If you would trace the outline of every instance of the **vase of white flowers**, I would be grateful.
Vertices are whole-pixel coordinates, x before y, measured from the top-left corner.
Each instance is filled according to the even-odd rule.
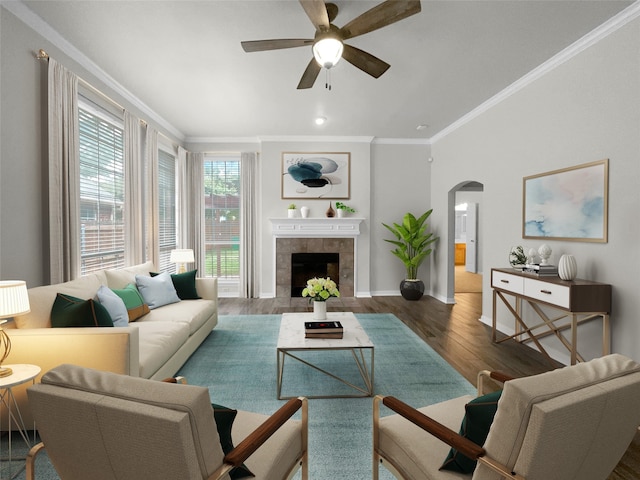
[[[326,301],[332,297],[339,297],[340,295],[336,283],[329,278],[319,278],[315,277],[308,280],[306,286],[302,292],[302,297],[308,297],[310,302],[313,302],[314,307],[314,319],[319,320],[326,320]]]

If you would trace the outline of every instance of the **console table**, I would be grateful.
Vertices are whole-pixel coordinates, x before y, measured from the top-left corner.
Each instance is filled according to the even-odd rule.
[[[492,340],[498,343],[511,339],[521,342],[531,341],[552,362],[554,361],[541,344],[539,339],[554,334],[570,353],[572,365],[585,359],[577,352],[577,328],[581,324],[598,318],[602,318],[602,355],[610,354],[610,329],[609,314],[611,310],[611,285],[579,279],[565,281],[556,276],[540,276],[512,269],[492,268],[491,273],[491,284],[493,292]],[[497,341],[496,334],[497,298],[504,303],[514,318],[515,334]],[[530,326],[522,318],[522,301],[527,302],[543,322]],[[560,312],[559,316],[552,318],[542,309],[544,305]],[[570,328],[570,339],[562,333]],[[508,301],[507,296],[514,298],[513,302]]]

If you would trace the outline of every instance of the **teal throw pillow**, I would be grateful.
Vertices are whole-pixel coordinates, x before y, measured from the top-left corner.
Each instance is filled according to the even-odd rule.
[[[237,411],[217,404],[212,404],[213,411],[217,429],[222,449],[225,455],[232,451],[234,447],[231,434],[233,423],[237,414]],[[229,473],[230,478],[234,480],[249,477],[256,477],[243,463],[241,466],[233,468]]]
[[[459,434],[480,446],[484,444],[488,435],[494,417],[497,410],[498,401],[502,393],[501,389],[500,391],[490,393],[470,401],[465,407],[465,416],[462,422]],[[452,448],[440,469],[466,473],[471,473],[475,470],[476,464],[476,460],[471,459]]]
[[[196,278],[197,270],[193,270],[187,272],[169,275],[176,290],[178,297],[182,300],[198,299],[202,298],[198,294],[196,287]],[[154,277],[160,274],[152,272],[149,274]]]
[[[130,323],[145,315],[150,311],[149,306],[145,303],[143,298],[135,285],[130,283],[123,289],[114,289],[113,292],[122,299],[126,307]]]
[[[135,275],[136,285],[145,302],[151,310],[169,304],[179,302],[180,299],[177,294],[169,273],[165,272],[154,277],[142,275]]]
[[[63,294],[58,293],[51,310],[51,324],[53,328],[74,327],[96,327],[100,326],[109,327],[113,327],[113,322],[107,310],[99,303],[92,299],[86,300]]]
[[[96,296],[101,305],[105,307],[111,318],[115,327],[126,327],[129,323],[129,318],[127,309],[123,300],[111,290],[107,286],[101,285],[97,292]]]

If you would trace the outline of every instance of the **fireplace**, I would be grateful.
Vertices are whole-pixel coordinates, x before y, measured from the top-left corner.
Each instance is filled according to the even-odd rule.
[[[329,277],[337,283],[342,297],[355,297],[357,270],[357,238],[360,233],[361,218],[347,217],[349,218],[274,218],[270,219],[274,238],[274,271],[275,297],[280,298],[289,298],[299,296],[308,279],[319,276]],[[294,274],[294,263],[298,263],[299,257],[307,264],[299,273]],[[316,268],[317,256],[336,255],[322,261],[326,266]],[[300,275],[294,280],[294,275]],[[297,254],[304,254],[301,258]]]
[[[299,297],[308,279],[316,276],[331,277],[339,286],[341,296],[354,296],[354,240],[349,238],[276,238],[276,297]],[[298,263],[299,257],[309,264],[297,273],[298,278],[294,279],[294,263]],[[326,266],[321,266],[317,259],[325,256],[329,259]]]
[[[335,282],[340,289],[339,253],[321,253],[292,253],[291,266],[291,297],[300,297],[308,279],[315,277],[320,277],[324,278],[329,277]]]

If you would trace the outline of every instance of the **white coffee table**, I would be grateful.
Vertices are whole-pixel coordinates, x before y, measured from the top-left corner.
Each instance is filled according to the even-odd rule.
[[[337,339],[305,338],[304,322],[313,321],[313,313],[283,313],[277,345],[277,399],[292,398],[282,396],[282,388],[285,358],[289,357],[345,384],[354,389],[357,393],[350,395],[334,395],[306,396],[311,398],[373,397],[374,373],[374,348],[373,344],[353,313],[349,312],[330,312],[326,314],[328,320],[341,322],[344,329],[343,338]],[[340,377],[339,373],[332,373],[317,366],[297,356],[293,352],[313,351],[327,351],[350,350],[364,383],[364,387],[356,385]],[[367,362],[366,350],[369,354]],[[304,391],[299,394],[304,395]]]

